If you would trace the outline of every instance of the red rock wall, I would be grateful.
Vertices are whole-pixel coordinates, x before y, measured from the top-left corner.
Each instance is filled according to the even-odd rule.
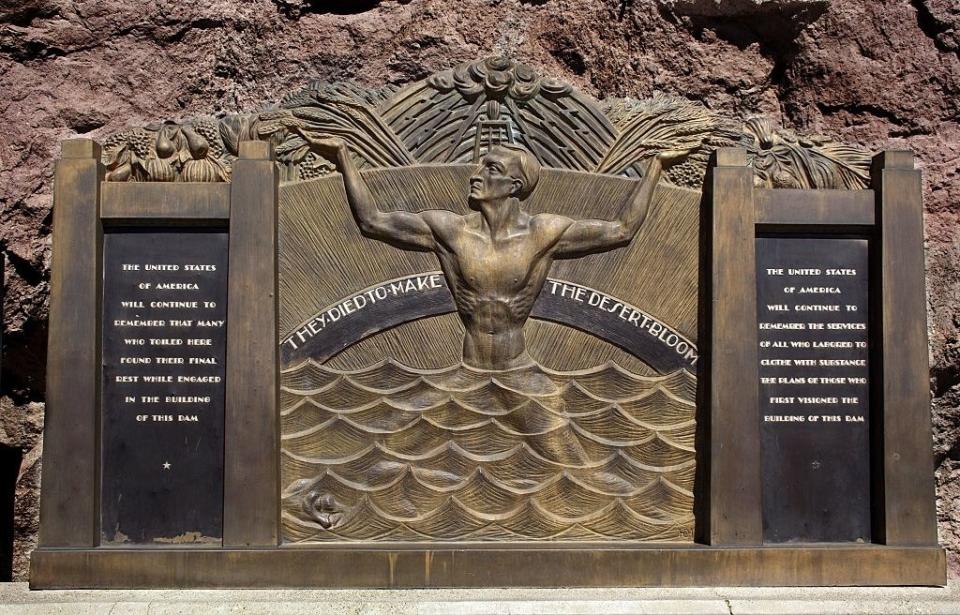
[[[653,0],[413,0],[407,1],[269,0],[182,2],[175,0],[0,0],[0,141],[0,197],[7,281],[0,437],[23,450],[15,529],[17,533],[16,577],[26,578],[27,554],[35,541],[49,271],[52,174],[60,140],[79,135],[97,138],[131,124],[215,112],[251,111],[312,79],[356,81],[370,85],[413,81],[452,64],[504,52],[571,82],[596,98],[619,96],[646,97],[657,91],[695,99],[732,117],[763,113],[798,131],[822,133],[872,149],[903,147],[914,149],[924,172],[933,407],[942,541],[951,549],[953,570],[960,570],[960,393],[960,241],[956,232],[960,219],[960,8],[955,0]]]

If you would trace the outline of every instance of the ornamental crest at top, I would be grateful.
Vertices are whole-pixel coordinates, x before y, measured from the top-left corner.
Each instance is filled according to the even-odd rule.
[[[659,94],[645,100],[623,99],[594,100],[561,80],[543,76],[527,65],[502,57],[492,57],[459,65],[402,87],[364,88],[353,83],[314,83],[284,97],[279,104],[257,112],[161,122],[116,133],[105,140],[103,156],[108,181],[158,181],[207,182],[228,181],[242,140],[261,140],[273,143],[283,182],[303,181],[333,173],[333,166],[310,150],[299,132],[303,130],[343,138],[362,168],[400,167],[421,164],[472,164],[497,142],[523,145],[546,167],[640,178],[649,159],[665,150],[691,150],[689,159],[666,170],[664,180],[676,186],[701,190],[711,152],[720,147],[744,147],[758,186],[772,188],[864,189],[869,181],[870,152],[823,136],[799,135],[762,116],[740,120],[722,117],[699,103]]]
[[[533,68],[504,57],[490,57],[479,61],[463,64],[455,68],[437,73],[427,78],[426,83],[441,92],[448,92],[454,89],[466,99],[474,99],[483,92],[487,98],[496,99],[507,97],[517,101],[528,101],[542,92],[544,96],[556,98],[570,93],[572,89],[571,85],[557,79],[541,77]]]

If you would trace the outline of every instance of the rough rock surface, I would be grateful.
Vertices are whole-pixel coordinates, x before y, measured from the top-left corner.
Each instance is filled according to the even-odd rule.
[[[12,569],[16,577],[25,578],[29,563],[29,552],[36,546],[37,534],[39,527],[39,514],[37,498],[40,486],[40,475],[42,448],[43,412],[43,403],[31,402],[16,406],[9,397],[5,396],[0,399],[0,440],[6,445],[20,450],[19,466],[16,470],[16,484],[13,517],[13,534],[16,542],[13,556]]]
[[[4,312],[6,330],[2,382],[5,442],[23,449],[25,465],[36,444],[43,398],[53,164],[61,139],[81,135],[97,138],[131,124],[203,113],[251,110],[312,79],[355,80],[364,84],[405,83],[456,63],[495,53],[509,54],[567,80],[595,97],[622,96],[645,97],[659,91],[702,101],[711,108],[736,117],[763,113],[798,131],[820,132],[871,148],[907,147],[916,151],[925,181],[931,375],[942,541],[950,548],[953,571],[960,570],[960,390],[960,149],[960,10],[955,0],[835,0],[831,2],[737,0],[614,0],[271,0],[183,2],[172,0],[0,0],[0,112],[5,128],[0,139],[0,197],[8,292]],[[36,530],[37,463],[24,473],[18,493],[16,578],[26,577],[26,557]]]

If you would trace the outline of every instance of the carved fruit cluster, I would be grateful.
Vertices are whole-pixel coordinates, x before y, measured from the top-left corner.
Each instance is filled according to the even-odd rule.
[[[208,182],[229,182],[230,166],[224,159],[225,152],[217,122],[207,118],[200,118],[180,124],[169,122],[133,129],[112,135],[104,142],[103,163],[107,167],[107,181]]]

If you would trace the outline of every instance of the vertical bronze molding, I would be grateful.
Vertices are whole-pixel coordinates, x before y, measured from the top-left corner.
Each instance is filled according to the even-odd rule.
[[[42,469],[41,522],[39,541],[40,547],[92,547],[97,545],[97,472],[99,452],[97,447],[100,327],[100,298],[102,229],[99,217],[101,183],[104,173],[100,160],[100,146],[91,139],[74,139],[63,142],[61,159],[56,163],[53,216],[53,255],[51,277],[44,441],[44,461]]]
[[[231,187],[227,332],[223,545],[232,547],[277,546],[279,538],[278,373],[279,359],[277,269],[277,223],[278,177],[270,145],[265,142],[241,142],[240,157],[234,165]]]
[[[712,204],[710,338],[710,379],[709,392],[710,414],[710,545],[759,545],[762,541],[758,367],[755,252],[755,219],[753,189],[753,169],[747,166],[746,151],[740,148],[717,149],[711,184]]]
[[[880,352],[874,355],[882,357],[880,399],[882,410],[883,487],[882,500],[882,540],[888,545],[937,545],[937,537],[929,388],[928,342],[927,338],[921,173],[914,168],[913,153],[908,151],[884,151],[873,160],[872,180],[877,199],[877,216],[880,226]]]

